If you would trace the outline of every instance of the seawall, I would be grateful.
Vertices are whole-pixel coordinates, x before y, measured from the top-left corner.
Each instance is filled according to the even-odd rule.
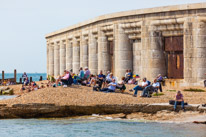
[[[5,104],[1,104],[0,107],[0,119],[19,118],[57,118],[62,117],[79,116],[97,114],[102,114],[100,115],[107,114],[116,114],[121,113],[128,114],[138,112],[155,114],[159,111],[166,110],[171,111],[173,110],[173,106],[166,103],[150,104],[142,104],[118,105],[120,104],[112,105],[104,105],[84,106],[76,106],[72,105],[58,106],[54,104],[48,104],[32,103],[30,104],[15,104],[10,107],[9,107]],[[193,104],[195,105],[188,105],[185,107],[187,112],[188,111],[193,111],[206,112],[206,108],[205,107],[201,107],[201,105]],[[180,109],[180,106],[178,106],[178,109]]]

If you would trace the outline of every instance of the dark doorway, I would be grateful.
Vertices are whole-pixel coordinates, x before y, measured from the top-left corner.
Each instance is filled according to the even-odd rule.
[[[114,42],[113,41],[109,41],[109,53],[110,57],[109,61],[110,59],[110,64],[111,70],[110,70],[113,74],[114,72]]]
[[[167,74],[168,78],[179,79],[180,79],[184,78],[184,74],[183,72],[184,68],[184,64],[183,47],[183,36],[174,36],[172,37],[166,37],[165,36],[164,41],[166,56],[166,60]]]

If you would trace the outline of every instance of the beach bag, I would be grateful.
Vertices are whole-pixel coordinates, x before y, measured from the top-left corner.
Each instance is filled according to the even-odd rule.
[[[169,100],[169,104],[172,105],[176,104],[175,103],[175,100]],[[181,105],[181,102],[177,102],[177,105]],[[187,101],[186,103],[185,101],[184,105],[188,105]]]
[[[98,86],[94,86],[93,89],[93,91],[99,91],[100,87]]]

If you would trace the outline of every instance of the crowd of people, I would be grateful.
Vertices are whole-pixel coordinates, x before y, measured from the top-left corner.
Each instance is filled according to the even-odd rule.
[[[22,92],[26,92],[35,91],[39,89],[45,88],[46,87],[43,83],[40,85],[39,85],[34,81],[29,81],[29,79],[25,71],[22,76],[22,81],[23,79],[22,85],[20,91]]]
[[[148,97],[152,94],[148,94],[150,93],[157,92],[158,88],[162,93],[162,87],[160,83],[164,81],[163,77],[159,74],[156,79],[155,79],[153,84],[145,78],[143,78],[143,81],[141,85],[137,85],[138,84],[138,80],[136,79],[141,78],[136,73],[134,76],[131,70],[126,70],[125,76],[123,77],[118,81],[117,77],[114,76],[112,72],[108,71],[106,75],[104,75],[102,70],[101,69],[98,75],[92,75],[88,67],[84,68],[80,67],[79,72],[79,74],[77,74],[73,73],[72,68],[70,71],[66,70],[65,70],[63,75],[61,76],[54,77],[49,75],[48,78],[49,81],[47,85],[49,87],[54,87],[61,86],[66,87],[71,85],[74,84],[80,85],[87,86],[91,87],[92,85],[94,91],[111,92],[116,92],[114,91],[118,89],[123,93],[126,89],[125,83],[126,84],[132,84],[136,85],[133,89],[129,90],[132,91],[134,90],[134,95],[136,98],[138,90],[142,90],[143,91],[141,95],[141,97]]]

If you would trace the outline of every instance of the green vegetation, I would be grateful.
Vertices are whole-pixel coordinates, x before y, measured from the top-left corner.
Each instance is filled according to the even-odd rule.
[[[176,90],[168,90],[166,91],[172,92],[176,92]]]
[[[153,96],[160,96],[164,95],[164,93],[154,93]]]
[[[189,88],[190,89],[186,89],[182,90],[184,91],[197,92],[205,92],[205,90],[201,89]]]

